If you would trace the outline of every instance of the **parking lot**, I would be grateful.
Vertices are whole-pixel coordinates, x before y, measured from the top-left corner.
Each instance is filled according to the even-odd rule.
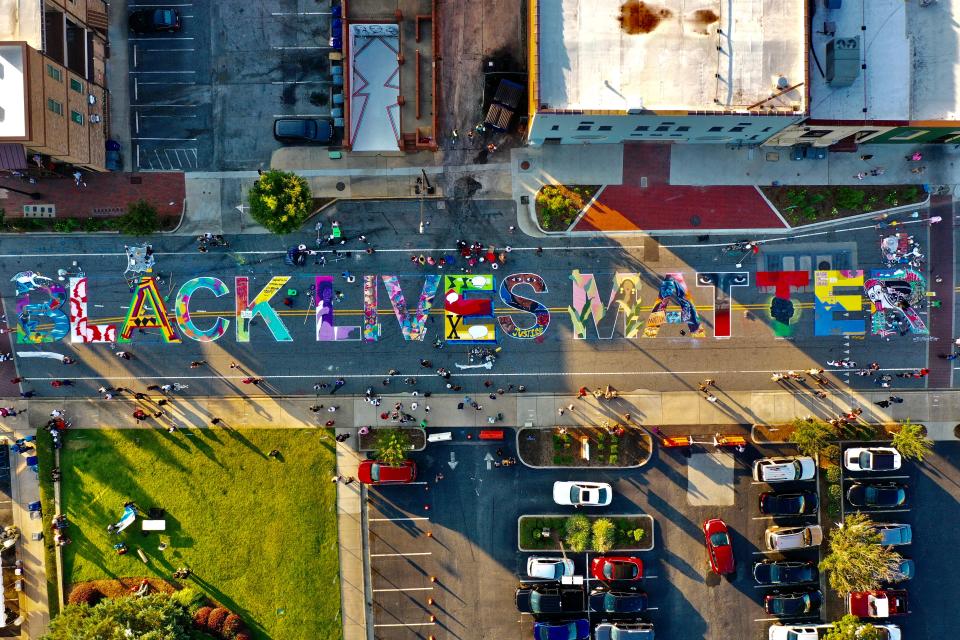
[[[654,622],[657,637],[766,639],[769,626],[779,619],[765,613],[762,596],[774,590],[756,585],[752,574],[754,562],[777,559],[818,562],[819,549],[767,552],[763,534],[771,525],[794,526],[817,524],[818,515],[763,517],[757,508],[760,493],[774,489],[779,493],[818,490],[813,480],[770,485],[752,481],[750,464],[759,457],[789,454],[787,449],[749,446],[744,453],[715,452],[710,448],[694,448],[688,457],[682,450],[656,448],[650,462],[640,469],[593,471],[536,470],[522,466],[486,468],[500,446],[506,456],[515,455],[513,441],[492,444],[465,440],[466,431],[455,431],[454,441],[435,445],[413,455],[420,469],[417,485],[370,488],[369,524],[376,638],[388,639],[425,638],[530,638],[534,621],[531,615],[518,613],[513,599],[518,583],[536,583],[525,575],[528,556],[557,554],[517,552],[517,517],[522,514],[573,514],[574,509],[553,504],[551,486],[555,480],[591,480],[611,483],[615,494],[611,506],[581,510],[593,514],[649,513],[655,520],[655,549],[635,554],[644,562],[644,579],[639,587],[648,593],[650,610],[637,618]],[[953,529],[948,523],[960,493],[960,444],[940,443],[926,464],[905,463],[897,481],[909,484],[908,511],[872,514],[877,521],[910,523],[914,530],[914,544],[897,550],[916,561],[918,577],[905,585],[910,593],[911,615],[891,621],[904,628],[904,637],[947,637],[950,623],[936,612],[948,611],[960,582],[960,562],[950,550]],[[720,578],[709,571],[701,527],[704,519],[720,516],[730,528],[737,572]],[[588,593],[596,584],[587,571],[593,554],[569,553]],[[821,615],[781,619],[783,623],[821,622]],[[820,582],[781,588],[785,592],[817,590]],[[589,618],[595,625],[605,614],[568,615]],[[822,522],[825,533],[834,523]]]
[[[180,11],[182,26],[180,32],[133,34],[129,36],[130,125],[133,162],[136,170],[253,170],[268,165],[271,152],[280,146],[272,137],[272,121],[278,117],[329,117],[332,87],[329,72],[330,0],[312,3],[283,0],[253,3],[228,0],[219,2],[186,2],[164,5]],[[129,11],[158,7],[154,2],[130,3]]]

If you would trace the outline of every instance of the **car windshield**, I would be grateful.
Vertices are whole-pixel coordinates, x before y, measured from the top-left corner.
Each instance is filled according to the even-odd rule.
[[[540,566],[545,574],[550,575],[555,579],[561,578],[563,574],[563,568],[561,563],[557,562],[542,562]]]
[[[596,491],[597,499],[597,503],[602,503],[606,501],[607,497],[607,493],[606,489],[599,489]]]
[[[802,466],[799,460],[794,460],[792,464],[793,469],[795,478],[800,478],[802,475]]]
[[[158,23],[164,25],[171,25],[175,22],[174,18],[174,14],[172,10],[158,10],[155,15]]]
[[[716,547],[722,546],[726,546],[730,544],[728,536],[726,532],[718,532],[710,535],[710,544]]]
[[[802,537],[804,544],[809,545],[811,544],[812,540],[811,534],[809,529],[804,529],[802,535]]]
[[[570,492],[570,501],[575,504],[581,503],[581,489],[576,486],[572,486]]]
[[[380,465],[374,462],[370,467],[370,475],[372,481],[377,482],[380,480]]]

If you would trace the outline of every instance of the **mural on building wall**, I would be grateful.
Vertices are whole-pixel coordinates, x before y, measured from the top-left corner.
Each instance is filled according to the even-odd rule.
[[[650,338],[657,336],[663,323],[686,323],[688,328],[690,337],[699,338],[705,337],[705,331],[692,298],[688,290],[682,273],[667,273],[664,278],[658,290],[658,296],[647,319],[643,337]],[[679,307],[679,312],[671,312],[667,310],[671,304]]]
[[[217,298],[229,294],[229,288],[222,280],[212,277],[199,277],[188,281],[182,285],[176,297],[175,308],[177,322],[183,335],[188,338],[200,342],[213,342],[223,337],[226,333],[229,326],[229,320],[218,316],[210,327],[202,330],[196,326],[190,314],[190,305],[196,292],[202,290],[208,290]]]
[[[817,270],[815,274],[814,285],[814,319],[815,335],[821,336],[838,335],[864,335],[865,325],[862,319],[839,318],[837,314],[861,313],[863,308],[861,292],[864,280],[862,270],[831,270],[823,271]],[[836,290],[855,288],[857,293],[839,294]]]
[[[464,343],[493,344],[497,341],[494,319],[492,295],[494,291],[494,280],[492,275],[478,274],[449,274],[444,277],[444,336],[446,341]],[[477,320],[490,320],[477,322]]]
[[[547,288],[545,282],[541,276],[531,273],[516,273],[501,280],[498,292],[500,299],[510,308],[534,315],[534,323],[522,328],[517,326],[512,316],[505,315],[497,316],[498,323],[502,331],[508,336],[518,339],[534,339],[542,336],[550,324],[550,313],[546,306],[538,301],[525,297],[516,291],[524,286],[528,286],[536,293],[547,293]]]

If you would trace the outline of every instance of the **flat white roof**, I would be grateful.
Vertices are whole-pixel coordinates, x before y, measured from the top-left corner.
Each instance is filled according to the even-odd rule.
[[[811,38],[817,61],[811,57],[809,72],[811,85],[810,100],[810,115],[812,119],[863,120],[911,120],[911,87],[912,65],[907,29],[906,1],[902,0],[844,0],[841,9],[827,11],[821,2],[817,2]],[[859,48],[861,64],[866,64],[851,86],[835,88],[826,83],[826,47],[829,40],[850,39],[860,37]],[[836,35],[825,35],[824,23],[834,23]],[[951,67],[956,68],[957,44],[954,35]]]
[[[21,138],[27,135],[26,127],[24,69],[23,49],[18,45],[0,45],[0,138]]]
[[[646,3],[635,0],[539,0],[538,11],[539,101],[542,109],[622,110],[637,109],[660,110],[741,110],[769,98],[781,89],[805,82],[805,2],[801,0],[660,0]],[[762,105],[766,108],[804,109],[804,91],[802,86]]]
[[[398,57],[399,49],[399,27],[395,24],[351,24],[349,34],[350,48],[350,143],[354,151],[397,151],[400,147],[400,108],[397,102],[400,90]]]

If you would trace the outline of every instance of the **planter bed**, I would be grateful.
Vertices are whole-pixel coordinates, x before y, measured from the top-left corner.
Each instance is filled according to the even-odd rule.
[[[612,521],[618,532],[614,545],[608,553],[628,551],[651,551],[654,547],[654,522],[652,516],[645,514],[630,515],[626,514],[602,514],[592,515],[584,513],[567,515],[523,515],[518,518],[518,549],[522,552],[560,552],[560,543],[564,535],[564,525],[569,518],[575,515],[582,515],[593,521],[604,518]],[[643,534],[639,541],[628,539],[620,532],[635,529],[643,530]],[[547,527],[550,531],[549,538],[535,537],[534,532],[542,530]],[[572,552],[567,547],[567,553]]]
[[[620,436],[610,434],[606,429],[590,427],[566,427],[564,434],[557,428],[523,428],[517,432],[517,450],[524,463],[532,467],[543,468],[569,467],[578,468],[636,468],[648,462],[652,449],[651,437],[640,428],[626,427]],[[589,460],[581,456],[582,437],[588,438]]]
[[[788,222],[794,227],[868,213],[879,213],[886,209],[919,204],[927,200],[928,194],[918,185],[883,185],[841,186],[798,185],[794,186],[761,187],[762,192]]]
[[[361,435],[358,432],[358,447],[359,451],[367,452],[376,450],[377,436],[378,430],[391,430],[395,427],[373,427],[367,434]],[[411,443],[411,451],[422,451],[426,446],[426,435],[424,429],[417,427],[406,427],[401,430],[407,433]]]

